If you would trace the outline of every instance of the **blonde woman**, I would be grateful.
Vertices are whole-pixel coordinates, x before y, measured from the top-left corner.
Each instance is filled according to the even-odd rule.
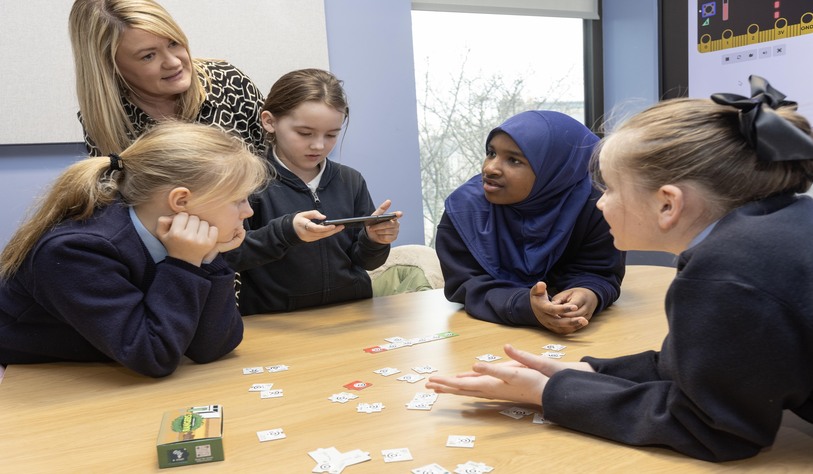
[[[264,137],[259,117],[264,98],[253,82],[238,69],[226,61],[192,59],[187,38],[179,26],[164,8],[152,0],[76,0],[70,13],[69,26],[75,64],[77,94],[80,108],[79,115],[89,153],[96,156],[121,152],[150,125],[168,119],[212,124],[243,139],[251,151],[262,155],[265,151]]]
[[[269,172],[263,159],[249,152],[241,141],[211,126],[180,122],[164,122],[148,130],[119,155],[86,158],[69,167],[55,182],[30,219],[19,228],[0,256],[0,364],[33,363],[56,361],[115,361],[140,374],[157,378],[174,372],[185,356],[199,363],[214,361],[234,349],[242,339],[243,327],[234,296],[234,273],[219,254],[236,247],[244,240],[243,220],[253,214],[247,196],[266,184]]]

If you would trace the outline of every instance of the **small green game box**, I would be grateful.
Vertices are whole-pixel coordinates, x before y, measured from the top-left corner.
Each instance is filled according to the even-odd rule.
[[[210,405],[208,406],[197,406],[165,412],[163,416],[157,442],[157,449],[159,468],[165,468],[198,464],[224,460],[224,454],[222,441],[223,427],[223,410],[221,405]]]

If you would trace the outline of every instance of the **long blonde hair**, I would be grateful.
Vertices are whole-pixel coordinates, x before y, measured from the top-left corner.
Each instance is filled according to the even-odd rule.
[[[83,221],[91,217],[95,210],[113,204],[119,197],[127,204],[135,206],[147,202],[157,193],[181,186],[195,192],[201,203],[232,200],[247,196],[266,185],[270,175],[266,161],[250,152],[242,141],[212,126],[168,120],[150,128],[120,154],[121,170],[112,171],[110,157],[89,157],[72,165],[56,179],[49,191],[40,200],[36,209],[27,221],[20,226],[0,255],[0,277],[8,278],[15,273],[38,240],[47,232],[65,220]]]
[[[681,98],[663,101],[652,106],[630,118],[609,134],[594,151],[591,167],[596,181],[601,182],[597,159],[600,151],[606,144],[612,143],[612,164],[621,174],[633,174],[641,189],[656,190],[662,185],[686,182],[701,186],[710,200],[709,204],[721,215],[745,203],[781,193],[804,193],[813,183],[813,160],[765,162],[759,160],[755,149],[749,145],[739,130],[739,110],[729,105],[720,105],[708,99]],[[775,112],[807,135],[811,135],[811,127],[808,121],[795,111],[795,106],[779,107]]]
[[[119,153],[129,145],[135,137],[135,131],[120,100],[123,90],[127,86],[118,71],[115,60],[122,32],[129,27],[143,30],[163,38],[168,38],[180,44],[191,58],[187,36],[164,8],[152,0],[76,0],[70,13],[69,28],[75,64],[77,96],[85,132],[102,154]],[[206,95],[209,80],[207,74],[197,61],[192,61],[194,71],[189,89],[180,95],[176,110],[179,119],[189,121],[196,119]],[[202,83],[198,75],[203,75],[207,84]]]

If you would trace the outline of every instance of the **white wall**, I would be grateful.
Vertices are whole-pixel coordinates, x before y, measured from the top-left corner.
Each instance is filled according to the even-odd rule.
[[[81,128],[76,117],[78,106],[76,99],[73,60],[68,29],[68,16],[74,0],[2,0],[0,6],[0,82],[0,144],[59,143],[82,141]],[[261,90],[267,91],[280,75],[292,69],[310,66],[328,68],[328,62],[323,0],[259,0],[159,0],[186,33],[193,57],[227,59],[251,77]]]

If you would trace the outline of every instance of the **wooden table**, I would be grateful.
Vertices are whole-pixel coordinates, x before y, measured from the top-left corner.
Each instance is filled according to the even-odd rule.
[[[662,300],[675,269],[630,265],[619,301],[575,335],[564,337],[542,330],[506,327],[477,321],[443,298],[442,290],[399,295],[294,313],[246,317],[245,340],[233,354],[207,365],[185,364],[171,376],[154,381],[114,365],[64,363],[10,366],[0,387],[0,472],[157,472],[156,440],[163,411],[194,405],[222,404],[225,412],[224,447],[226,461],[175,468],[170,472],[234,472],[309,473],[316,465],[307,452],[332,446],[343,452],[358,449],[369,452],[372,460],[345,468],[345,473],[408,473],[415,468],[436,462],[450,471],[471,459],[495,467],[494,473],[631,472],[800,472],[813,470],[813,426],[788,413],[773,447],[749,460],[715,464],[694,460],[666,449],[630,447],[549,424],[533,424],[530,416],[517,420],[498,413],[516,404],[441,395],[430,411],[406,410],[405,405],[418,392],[424,392],[423,382],[411,383],[395,380],[416,366],[430,364],[446,374],[468,370],[477,356],[488,353],[501,355],[504,342],[539,354],[548,343],[566,344],[564,360],[575,361],[585,355],[608,357],[659,348],[666,329]],[[458,336],[375,354],[364,352],[363,348],[385,343],[385,337],[421,337],[453,330]],[[342,385],[358,379],[373,384],[345,405],[328,400],[332,394],[349,391]],[[285,393],[282,398],[263,399],[248,389],[250,384],[271,382]],[[384,464],[381,450],[408,447],[415,460]],[[475,435],[475,448],[445,447],[449,435]],[[289,371],[243,376],[242,367],[289,365]],[[260,443],[255,432],[282,427],[288,438]],[[357,403],[384,403],[383,412],[369,414],[356,412]],[[402,373],[385,377],[372,372],[383,367],[397,367]]]

